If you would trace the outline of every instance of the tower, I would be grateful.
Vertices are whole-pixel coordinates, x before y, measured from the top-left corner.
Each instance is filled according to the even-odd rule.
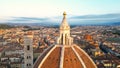
[[[66,16],[67,15],[65,11],[63,14],[63,19],[59,29],[60,29],[60,36],[57,41],[58,44],[63,45],[71,45],[73,42],[73,38],[70,37],[70,27],[67,22],[66,17]]]
[[[31,34],[29,33],[27,34],[25,34],[24,39],[24,68],[33,68],[33,44],[32,46],[33,42],[33,36],[31,32]]]

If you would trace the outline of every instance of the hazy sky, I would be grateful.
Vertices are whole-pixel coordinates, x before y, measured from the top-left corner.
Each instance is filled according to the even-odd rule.
[[[10,16],[25,17],[46,17],[57,16],[61,16],[61,14],[64,10],[65,12],[66,10],[67,14],[72,15],[80,15],[95,14],[100,14],[115,13],[120,13],[120,0],[0,0],[0,16]]]

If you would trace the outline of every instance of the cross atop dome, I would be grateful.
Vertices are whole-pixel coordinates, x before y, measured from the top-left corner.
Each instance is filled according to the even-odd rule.
[[[67,15],[65,11],[64,10],[63,16],[65,17]]]

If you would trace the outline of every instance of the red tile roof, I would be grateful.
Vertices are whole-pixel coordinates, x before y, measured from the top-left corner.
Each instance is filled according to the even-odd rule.
[[[81,63],[75,54],[71,47],[67,48],[65,48],[64,59],[64,63],[63,68],[83,68],[82,64]]]
[[[46,52],[44,52],[42,56],[40,56],[34,65],[34,68],[38,68],[40,65],[40,68],[59,68],[60,66],[61,57],[63,56],[63,68],[83,68],[84,65],[86,68],[96,68],[96,66],[93,61],[92,61],[88,55],[85,55],[88,53],[86,53],[75,45],[71,46],[68,46],[64,47],[64,51],[64,55],[60,54],[62,53],[62,49],[63,47],[61,45],[57,45],[52,48],[48,48],[50,49],[46,50]],[[82,63],[80,59],[80,57],[82,59]],[[45,58],[46,57],[48,58]]]

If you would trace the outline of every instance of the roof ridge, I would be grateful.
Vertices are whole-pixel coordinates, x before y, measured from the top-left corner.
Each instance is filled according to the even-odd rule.
[[[64,58],[64,52],[65,48],[66,47],[62,46],[61,54],[60,61],[60,68],[63,68],[63,64]]]
[[[72,49],[77,57],[81,63],[83,67],[84,68],[86,68],[86,65],[85,64],[77,52],[72,45]]]
[[[54,46],[55,45],[51,45],[51,46],[44,50],[42,54],[40,54],[40,55],[37,59],[33,66],[35,68],[36,68],[37,61],[38,61],[41,56],[43,56],[45,52],[48,52],[46,51],[50,49],[51,50]]]
[[[40,68],[41,68],[42,65],[47,58],[52,52],[56,47],[57,46],[53,46],[53,48],[49,51],[41,62],[39,66],[37,67]]]
[[[81,47],[75,46],[84,53],[89,59],[95,67],[96,68],[97,68],[97,67],[93,61],[85,51],[80,48]]]

